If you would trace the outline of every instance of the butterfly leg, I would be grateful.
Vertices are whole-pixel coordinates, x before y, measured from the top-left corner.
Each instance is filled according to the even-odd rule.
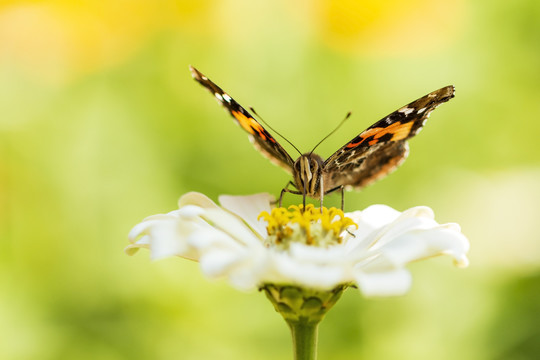
[[[325,194],[326,195],[338,190],[340,190],[341,194],[341,209],[343,212],[344,206],[344,186],[342,185],[335,187],[327,191]],[[322,204],[322,199],[321,202]]]
[[[305,195],[301,192],[295,190],[291,190],[287,187],[289,187],[289,185],[295,186],[293,182],[291,181],[289,181],[286,185],[281,191],[279,199],[279,207],[282,207],[282,199],[284,195],[286,192],[298,195],[304,195],[304,208],[305,206]]]
[[[341,189],[341,210],[344,211],[344,186],[341,186],[340,191]]]
[[[323,205],[324,191],[323,178],[321,175],[320,180],[320,209],[321,215],[323,212]]]
[[[305,211],[306,205],[306,190],[304,186],[302,194],[303,196],[303,207],[302,212]]]

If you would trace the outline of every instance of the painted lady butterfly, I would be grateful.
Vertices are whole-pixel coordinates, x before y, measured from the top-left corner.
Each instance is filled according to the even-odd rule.
[[[341,207],[343,210],[343,189],[360,189],[387,175],[398,167],[408,155],[408,139],[416,135],[421,129],[432,111],[438,106],[454,97],[454,86],[447,86],[432,92],[395,111],[369,127],[338,150],[326,160],[311,151],[294,160],[268,131],[247,111],[219,87],[195,68],[190,67],[193,78],[210,91],[221,105],[225,107],[243,129],[249,133],[249,138],[256,148],[271,161],[291,173],[294,181],[290,181],[281,192],[279,200],[280,207],[285,192],[302,195],[304,204],[306,196],[320,199],[321,208],[324,195],[337,191],[342,193]],[[289,185],[294,186],[297,190],[288,189]]]

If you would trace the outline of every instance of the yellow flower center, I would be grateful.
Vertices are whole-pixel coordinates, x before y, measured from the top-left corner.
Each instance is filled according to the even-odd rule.
[[[274,208],[270,214],[264,210],[258,218],[263,219],[268,222],[267,230],[269,235],[264,244],[269,247],[276,246],[284,249],[288,248],[291,242],[297,242],[320,247],[326,247],[337,244],[342,243],[343,240],[342,233],[352,226],[358,227],[351,218],[346,217],[342,210],[333,207],[329,209],[325,207],[321,208],[315,208],[312,204],[308,204],[304,210],[303,205],[295,206]]]

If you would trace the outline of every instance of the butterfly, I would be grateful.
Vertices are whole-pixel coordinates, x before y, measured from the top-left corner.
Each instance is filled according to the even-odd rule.
[[[438,106],[454,97],[455,88],[451,85],[432,92],[393,112],[372,125],[351,140],[325,160],[320,156],[312,152],[301,154],[295,161],[268,131],[246,110],[218,86],[191,65],[190,68],[193,78],[212,93],[219,103],[224,106],[241,127],[247,132],[250,140],[259,151],[272,162],[292,174],[293,181],[289,181],[280,194],[279,207],[286,192],[303,196],[304,208],[306,196],[319,199],[322,208],[323,196],[336,191],[341,191],[341,210],[344,204],[344,189],[360,189],[386,176],[403,163],[409,152],[407,140],[417,134],[423,127],[431,112]],[[289,186],[294,186],[296,190],[289,189]]]

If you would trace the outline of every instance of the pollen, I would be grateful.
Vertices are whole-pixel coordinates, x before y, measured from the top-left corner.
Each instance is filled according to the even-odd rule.
[[[351,218],[346,217],[342,210],[333,207],[329,209],[325,207],[321,208],[315,208],[312,204],[308,204],[304,209],[303,205],[294,205],[287,208],[281,207],[275,208],[269,213],[264,211],[259,215],[259,219],[263,219],[268,223],[267,230],[269,235],[266,241],[265,245],[269,247],[274,246],[287,249],[292,242],[298,242],[319,247],[327,247],[333,245],[343,243],[343,233],[353,227],[358,227]]]

